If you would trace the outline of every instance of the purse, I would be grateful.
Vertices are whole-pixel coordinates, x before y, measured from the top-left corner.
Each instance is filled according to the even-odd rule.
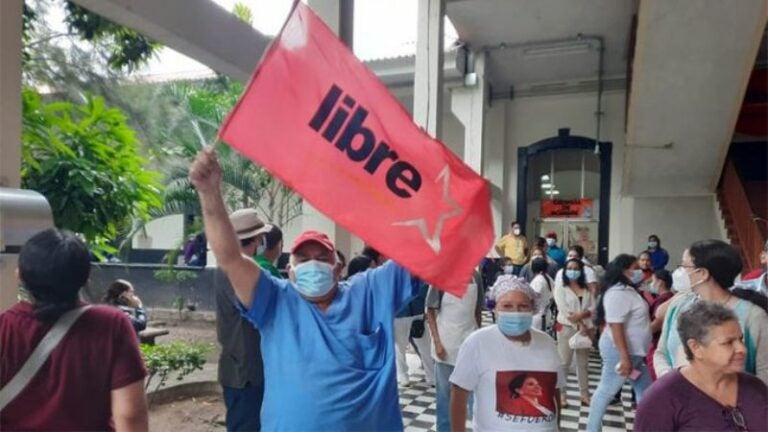
[[[592,341],[590,337],[585,335],[580,331],[578,331],[568,340],[569,347],[574,350],[581,349],[588,349],[592,347]]]
[[[412,321],[412,325],[411,325],[409,337],[415,339],[419,339],[423,337],[425,332],[425,321],[423,317]]]

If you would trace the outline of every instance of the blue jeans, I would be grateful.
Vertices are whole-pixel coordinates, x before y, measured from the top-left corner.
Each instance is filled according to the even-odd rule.
[[[226,427],[227,431],[241,432],[250,431],[258,431],[261,429],[260,418],[264,386],[262,384],[254,386],[248,385],[243,388],[237,388],[222,386],[223,390],[223,395],[226,408]]]
[[[603,362],[600,382],[592,397],[586,431],[591,432],[601,431],[602,425],[602,419],[609,404],[628,378],[620,375],[616,372],[615,367],[620,361],[620,356],[614,344],[605,334],[599,341],[600,354]],[[640,378],[630,382],[635,392],[638,404],[642,399],[644,392],[651,384],[650,376],[644,361],[644,356],[638,355],[629,356],[634,369],[641,372]],[[605,331],[611,331],[607,327]]]
[[[452,385],[449,379],[454,369],[454,366],[446,363],[439,362],[435,362],[436,400],[436,426],[437,432],[449,432],[452,430],[450,420],[450,405],[451,389]],[[472,418],[473,395],[471,392],[468,399],[467,416],[468,420]]]

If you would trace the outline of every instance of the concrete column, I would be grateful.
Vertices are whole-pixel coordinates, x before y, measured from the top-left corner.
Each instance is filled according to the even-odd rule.
[[[492,214],[496,233],[501,233],[506,203],[504,191],[505,178],[507,170],[504,163],[505,151],[505,103],[499,104],[491,110],[488,104],[488,83],[485,72],[486,54],[482,52],[472,56],[471,75],[465,78],[465,86],[453,89],[451,95],[451,110],[464,126],[464,161],[478,173],[488,179],[491,184],[492,198]]]
[[[483,164],[484,154],[485,115],[487,107],[487,82],[485,76],[485,53],[481,52],[474,56],[473,74],[469,76],[473,83],[462,88],[455,89],[452,95],[452,109],[455,115],[461,120],[465,127],[464,152],[464,161],[479,174],[484,174]]]
[[[19,188],[20,184],[21,88],[21,37],[23,0],[1,0],[0,5],[0,71],[0,186]],[[17,255],[0,255],[0,311],[7,309],[16,302],[16,290],[17,284],[15,273],[17,262]]]
[[[347,46],[352,47],[353,23],[353,0],[309,0],[308,4],[325,22],[329,27],[344,38]],[[337,249],[341,251],[349,260],[353,235],[305,201],[304,200],[302,208],[302,230],[316,230],[327,234],[334,243]]]
[[[438,138],[441,130],[442,122],[443,69],[444,57],[443,49],[444,29],[443,25],[445,6],[444,0],[418,0],[418,14],[417,45],[415,60],[413,119],[432,136]]]

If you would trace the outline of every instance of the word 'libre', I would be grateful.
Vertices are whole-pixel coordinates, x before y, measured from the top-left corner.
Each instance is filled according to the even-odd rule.
[[[387,143],[383,141],[377,143],[377,139],[372,130],[362,124],[370,113],[347,94],[342,97],[344,91],[334,83],[323,99],[309,124],[312,129],[321,134],[324,139],[333,144],[340,151],[344,152],[351,161],[365,163],[363,169],[372,176],[386,160],[392,160],[385,177],[387,188],[398,197],[409,198],[420,189],[422,183],[421,174],[411,163],[399,159],[397,152],[393,151]],[[329,117],[330,118],[324,130],[322,129]],[[352,109],[351,119],[347,122]],[[330,116],[335,107],[335,112]]]

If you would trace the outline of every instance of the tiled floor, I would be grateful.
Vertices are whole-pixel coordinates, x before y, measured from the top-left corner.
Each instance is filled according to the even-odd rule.
[[[418,432],[435,430],[435,389],[425,383],[423,370],[416,365],[420,364],[418,357],[414,354],[408,353],[407,358],[411,371],[418,370],[415,374],[411,372],[411,383],[409,387],[400,387],[400,402],[402,409],[404,424],[406,431]],[[570,371],[567,382],[567,389],[568,407],[562,410],[560,431],[567,432],[584,431],[586,427],[589,407],[580,406],[577,377],[574,371]],[[634,419],[634,413],[631,402],[631,388],[627,383],[622,390],[622,405],[610,405],[603,419],[603,431],[610,432],[631,431]],[[593,351],[589,366],[589,385],[591,393],[596,389],[600,375],[600,359],[598,353]]]

